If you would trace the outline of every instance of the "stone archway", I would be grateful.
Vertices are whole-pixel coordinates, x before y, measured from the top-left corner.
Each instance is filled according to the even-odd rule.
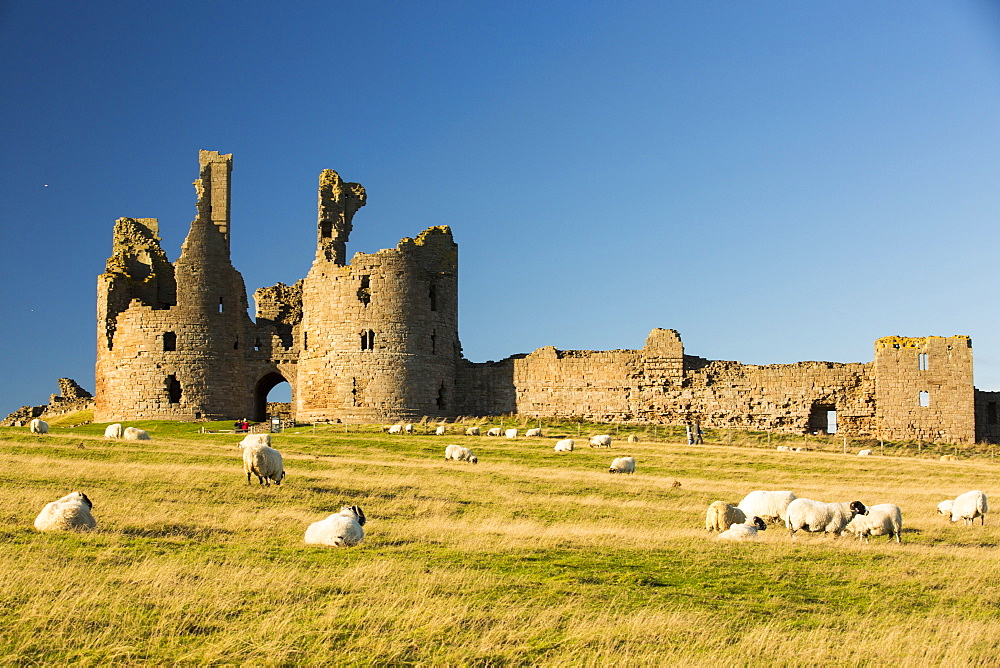
[[[253,414],[250,418],[255,421],[263,421],[268,418],[266,406],[267,406],[267,397],[271,390],[282,382],[289,382],[282,374],[276,371],[271,371],[262,376],[255,384],[253,400]]]

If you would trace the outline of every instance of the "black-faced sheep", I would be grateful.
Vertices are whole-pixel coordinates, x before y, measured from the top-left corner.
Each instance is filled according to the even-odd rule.
[[[733,524],[727,530],[720,533],[717,537],[718,540],[752,540],[756,538],[759,531],[766,530],[766,523],[759,517],[754,516],[749,522],[742,524]]]
[[[47,504],[36,518],[34,525],[37,530],[42,531],[88,530],[96,527],[96,522],[91,512],[93,505],[89,498],[81,492],[73,492],[55,501]]]
[[[364,536],[363,526],[366,522],[365,516],[360,506],[343,506],[339,512],[331,515],[325,519],[311,524],[306,530],[304,540],[306,544],[311,544],[342,547],[348,547],[355,546],[363,540]]]
[[[460,445],[451,444],[447,446],[445,452],[445,460],[467,461],[475,465],[478,461],[478,458],[474,455],[470,449]]]
[[[841,533],[856,515],[864,515],[868,512],[864,504],[859,501],[836,503],[829,503],[803,498],[797,498],[788,505],[786,523],[792,537],[799,530],[814,532],[820,531],[837,536]]]
[[[630,456],[615,458],[612,462],[609,468],[609,473],[616,473],[633,474],[635,471],[636,463],[634,458]]]
[[[285,476],[282,457],[279,451],[268,446],[257,443],[246,444],[241,442],[238,447],[241,451],[248,483],[252,485],[251,476],[256,475],[260,484],[269,486],[272,480],[276,485],[280,485]]]
[[[901,542],[902,517],[900,508],[893,504],[877,504],[867,508],[868,515],[856,515],[845,528],[845,532],[858,535],[859,539],[868,542],[869,536],[888,535],[890,542],[894,537],[897,543]]]

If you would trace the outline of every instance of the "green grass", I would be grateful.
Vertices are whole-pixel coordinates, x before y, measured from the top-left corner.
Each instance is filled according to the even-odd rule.
[[[925,457],[844,457],[831,441],[806,453],[779,453],[764,438],[694,446],[656,441],[638,429],[643,442],[556,455],[551,438],[513,440],[458,436],[389,436],[372,427],[335,425],[297,428],[275,436],[289,475],[280,487],[246,486],[235,434],[199,434],[202,424],[135,423],[154,435],[148,442],[104,441],[102,424],[56,429],[43,438],[15,428],[0,429],[6,503],[0,550],[0,661],[7,664],[138,663],[582,665],[679,663],[690,665],[930,663],[981,664],[995,661],[1000,627],[1000,526],[956,526],[934,513],[937,502],[972,488],[992,492],[1000,467],[982,452],[960,462],[937,462]],[[904,511],[903,545],[805,536],[792,540],[780,526],[769,528],[755,544],[726,544],[713,541],[704,530],[704,509],[716,498],[734,503],[752,489],[791,489],[810,498],[898,503]],[[302,544],[304,528],[347,503],[361,505],[369,519],[364,543],[354,549],[319,548]],[[31,525],[42,505],[76,488],[90,495],[99,527],[91,533],[41,534]],[[612,456],[635,455],[639,469],[635,476],[611,476],[606,470]],[[445,462],[444,445],[455,442],[472,447],[481,463]],[[575,435],[577,423],[545,425],[546,433]],[[613,431],[613,426],[581,425],[582,434]]]

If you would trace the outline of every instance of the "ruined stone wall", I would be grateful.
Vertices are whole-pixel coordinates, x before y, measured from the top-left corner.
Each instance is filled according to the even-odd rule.
[[[892,440],[916,439],[933,442],[973,443],[976,433],[971,340],[968,336],[936,337],[894,337],[882,337],[876,341],[874,363],[876,383],[877,422],[880,437]]]
[[[976,442],[1000,443],[1000,392],[992,391],[983,391],[976,389],[975,394],[975,410]]]

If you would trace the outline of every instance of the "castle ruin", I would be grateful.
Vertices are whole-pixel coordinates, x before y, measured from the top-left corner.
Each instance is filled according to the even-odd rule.
[[[267,394],[284,380],[292,387],[292,413],[298,421],[392,422],[434,417],[517,413],[537,417],[578,417],[590,420],[682,424],[802,433],[833,430],[846,436],[962,443],[997,439],[997,393],[978,392],[973,386],[971,339],[967,336],[878,339],[871,363],[807,362],[777,365],[751,365],[686,356],[677,331],[653,329],[641,350],[569,351],[546,347],[497,362],[475,363],[464,359],[457,330],[458,249],[448,226],[431,227],[391,249],[355,254],[348,263],[346,247],[356,212],[367,203],[365,189],[327,169],[320,174],[316,256],[307,275],[292,286],[280,284],[255,291],[256,317],[251,321],[244,281],[229,259],[231,155],[200,151],[196,215],[176,263],[170,262],[160,244],[157,218],[120,218],[115,224],[112,255],[98,281],[98,335],[95,421],[265,418]]]

